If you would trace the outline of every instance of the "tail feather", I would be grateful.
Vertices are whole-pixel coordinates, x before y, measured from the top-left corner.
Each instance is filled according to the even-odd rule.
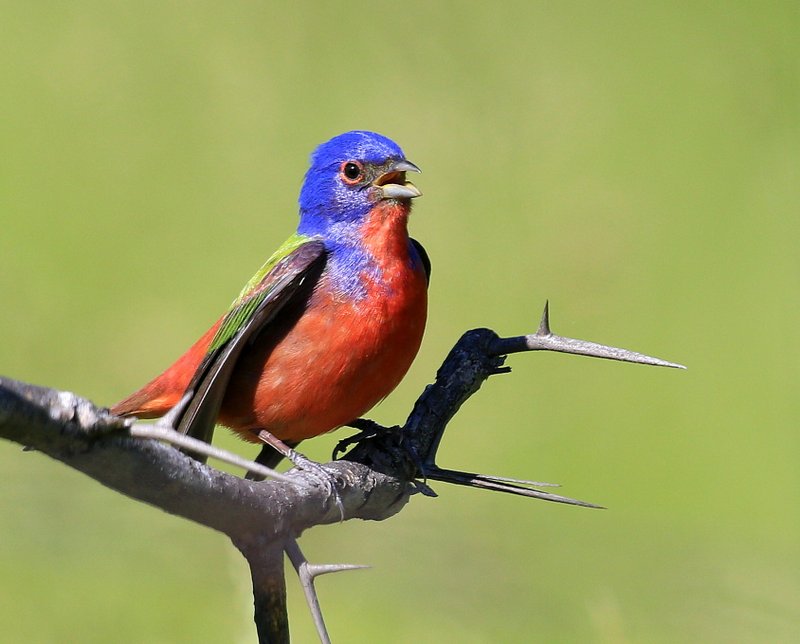
[[[111,407],[112,413],[121,416],[135,416],[143,418],[153,418],[162,416],[179,402],[207,351],[221,321],[215,324],[179,358],[161,374],[140,389]]]
[[[158,379],[156,379],[143,388],[135,392],[110,408],[112,413],[119,416],[134,416],[142,418],[153,418],[162,416],[180,400],[180,394],[163,390],[160,394],[156,392],[160,389]]]

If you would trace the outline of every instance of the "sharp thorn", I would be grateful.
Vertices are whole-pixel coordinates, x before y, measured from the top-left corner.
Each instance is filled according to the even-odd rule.
[[[173,406],[170,410],[155,423],[158,427],[164,427],[175,430],[177,427],[177,420],[184,411],[195,393],[192,391],[186,391],[177,404]]]
[[[415,480],[411,482],[414,487],[413,493],[418,493],[431,498],[437,498],[438,494],[424,481]]]
[[[549,316],[549,301],[546,301],[539,327],[535,333],[523,336],[503,338],[496,338],[489,349],[493,355],[498,356],[527,351],[550,351],[597,357],[614,360],[681,369],[687,369],[684,365],[624,349],[578,339],[560,336],[551,332]]]
[[[549,318],[549,300],[546,300],[541,319],[539,327],[535,335],[543,336],[547,336],[551,334]]]
[[[527,346],[528,350],[542,350],[576,354],[620,361],[673,368],[686,369],[684,365],[679,364],[625,349],[577,339],[560,336],[553,334],[543,337],[537,333],[526,337]]]
[[[561,487],[561,484],[548,482],[524,480],[515,478],[490,475],[477,474],[476,478],[488,481],[511,483],[527,486],[542,487]]]
[[[443,469],[429,465],[425,471],[428,478],[454,484],[508,493],[560,503],[600,509],[604,507],[595,504],[563,496],[537,490],[526,486],[532,483],[527,481],[522,481],[518,484],[506,482],[502,477],[493,477],[474,473]]]
[[[309,571],[310,565],[300,549],[296,539],[292,538],[286,542],[284,549],[297,573],[308,606],[313,618],[319,639],[322,644],[330,644],[330,638],[325,624],[316,590],[314,584],[314,575]]]
[[[305,483],[277,472],[260,464],[194,438],[178,432],[169,426],[159,423],[152,424],[142,424],[131,426],[128,431],[131,437],[135,438],[156,440],[164,442],[186,451],[198,454],[224,462],[254,473],[277,480],[291,483],[295,485],[305,486]]]
[[[354,570],[367,569],[372,567],[368,565],[348,564],[314,564],[306,563],[305,568],[309,577],[312,578],[326,574]]]

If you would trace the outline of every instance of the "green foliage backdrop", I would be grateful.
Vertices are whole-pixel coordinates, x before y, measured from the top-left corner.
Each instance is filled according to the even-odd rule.
[[[550,297],[555,331],[659,355],[690,366],[681,373],[558,355],[515,355],[512,375],[495,378],[462,410],[445,441],[441,464],[561,482],[565,493],[609,506],[596,512],[439,486],[439,499],[416,499],[400,516],[381,524],[353,523],[314,530],[302,542],[311,559],[373,564],[374,570],[322,579],[319,590],[335,641],[430,642],[774,642],[800,639],[800,516],[798,350],[800,147],[800,11],[796,2],[656,3],[226,3],[0,2],[0,259],[0,373],[72,390],[109,405],[164,367],[215,319],[254,270],[295,225],[296,197],[309,152],[317,143],[348,128],[374,129],[395,138],[424,170],[411,228],[434,259],[429,328],[419,359],[401,387],[372,414],[379,422],[400,422],[460,332],[478,325],[512,335],[535,329],[543,301]],[[3,443],[0,447],[0,639],[7,641],[156,642],[253,641],[247,568],[223,537],[128,500],[40,456]],[[313,641],[313,629],[296,586],[290,588],[295,640]],[[306,453],[323,460],[339,434],[307,444]],[[224,445],[248,451],[227,436]]]

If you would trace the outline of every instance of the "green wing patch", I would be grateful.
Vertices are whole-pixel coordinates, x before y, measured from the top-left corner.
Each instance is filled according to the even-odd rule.
[[[212,353],[229,341],[250,318],[264,300],[274,289],[279,282],[278,280],[264,280],[277,265],[277,264],[288,257],[299,248],[313,239],[313,238],[295,233],[274,253],[247,283],[232,304],[209,347],[208,353]]]
[[[211,441],[215,425],[229,381],[242,351],[259,333],[266,332],[270,324],[298,294],[306,280],[316,280],[324,266],[326,253],[324,244],[319,240],[295,235],[274,254],[247,285],[224,318],[208,350],[186,390],[190,395],[189,402],[176,421],[178,431],[207,442]]]

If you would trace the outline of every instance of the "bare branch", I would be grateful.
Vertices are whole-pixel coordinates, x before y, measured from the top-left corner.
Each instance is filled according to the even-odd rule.
[[[550,329],[549,316],[549,302],[546,302],[539,328],[536,333],[527,335],[508,338],[499,338],[490,349],[498,355],[506,355],[512,353],[527,351],[553,351],[650,365],[682,369],[686,369],[685,366],[625,349],[598,344],[593,342],[565,337],[553,334]]]
[[[109,487],[129,496],[222,532],[233,538],[259,531],[265,539],[283,538],[287,533],[300,534],[310,526],[341,521],[339,511],[321,485],[295,469],[286,474],[287,482],[245,480],[202,464],[157,440],[132,438],[127,422],[73,394],[39,387],[3,378],[0,382],[0,436],[46,454],[88,475]],[[383,519],[397,512],[407,500],[411,488],[408,483],[374,471],[356,462],[342,460],[325,466],[335,474],[346,518]]]
[[[416,461],[419,476],[441,481],[568,504],[597,508],[602,506],[534,489],[542,486],[530,481],[514,481],[507,478],[441,468],[436,465],[436,454],[447,424],[461,406],[482,384],[489,376],[509,371],[503,365],[507,354],[524,351],[555,351],[658,366],[685,368],[681,365],[627,350],[576,339],[559,336],[552,333],[549,320],[549,303],[546,303],[538,331],[534,334],[501,339],[490,329],[476,329],[466,332],[451,351],[437,374],[436,382],[425,390],[416,403],[405,425],[399,431],[402,445],[412,462]],[[384,440],[391,434],[379,431],[373,425],[371,433]],[[358,454],[357,448],[352,452]]]
[[[490,329],[476,329],[463,334],[438,371],[435,382],[424,389],[403,427],[383,428],[368,420],[355,424],[366,429],[343,459],[323,466],[334,478],[333,486],[296,468],[272,481],[255,481],[239,478],[202,464],[162,441],[219,458],[256,472],[260,466],[208,446],[185,443],[187,438],[159,425],[135,425],[73,394],[0,378],[0,436],[41,452],[128,496],[227,534],[247,559],[253,581],[256,625],[260,642],[288,642],[283,553],[287,553],[298,572],[323,642],[327,636],[313,585],[315,575],[352,568],[347,565],[317,566],[308,563],[294,540],[310,527],[355,518],[381,521],[400,511],[415,491],[436,495],[426,484],[413,479],[426,478],[559,502],[594,507],[599,506],[535,489],[549,484],[440,468],[435,464],[438,447],[449,421],[489,376],[507,371],[503,365],[507,354],[522,351],[548,350],[680,368],[678,364],[603,345],[554,335],[550,330],[547,306],[538,332],[530,335],[501,339]],[[272,470],[260,473],[274,477]]]
[[[254,604],[254,619],[259,643],[267,644],[289,644],[289,627],[287,614],[286,593],[282,546],[278,541],[261,539],[256,534],[238,539],[233,539],[234,544],[246,558],[250,569],[253,588]]]

